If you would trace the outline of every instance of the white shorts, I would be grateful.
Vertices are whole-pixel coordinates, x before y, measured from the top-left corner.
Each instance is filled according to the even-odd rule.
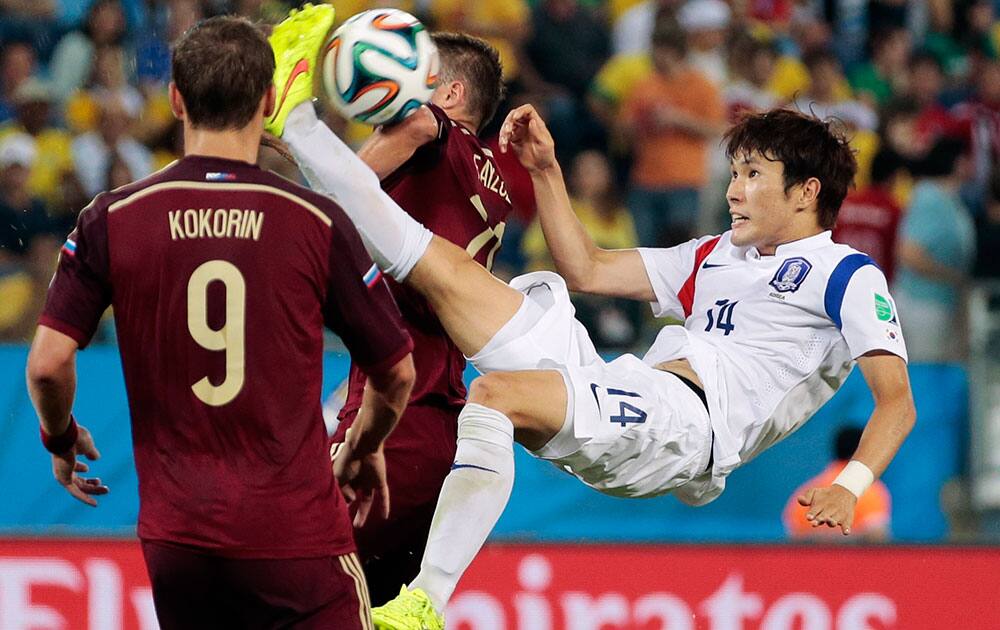
[[[564,280],[552,272],[538,272],[517,277],[509,284],[527,295],[524,306],[471,361],[480,372],[536,369],[556,369],[563,375],[568,389],[566,419],[560,432],[534,454],[568,471],[589,486],[607,494],[626,497],[649,497],[664,494],[705,472],[710,460],[712,437],[708,413],[701,399],[676,376],[650,367],[629,353],[607,363],[598,355],[584,327],[576,319]]]

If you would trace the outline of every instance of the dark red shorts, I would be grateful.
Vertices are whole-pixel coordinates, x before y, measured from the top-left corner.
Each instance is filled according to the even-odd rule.
[[[455,458],[457,421],[461,406],[434,406],[417,404],[409,406],[384,445],[391,507],[389,519],[381,519],[381,506],[374,506],[364,526],[355,530],[355,539],[368,582],[373,605],[377,606],[396,596],[402,584],[409,583],[418,573],[427,537],[441,487]],[[350,414],[338,429],[333,441],[341,442],[346,429],[354,419],[355,414]]]
[[[157,617],[162,630],[221,629],[269,629],[273,628],[370,630],[373,626],[370,616],[370,605],[363,572],[355,554],[305,559],[233,559],[203,554],[195,550],[146,540],[142,546],[151,582]]]

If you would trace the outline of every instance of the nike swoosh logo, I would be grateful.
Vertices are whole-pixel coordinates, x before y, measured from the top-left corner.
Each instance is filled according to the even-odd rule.
[[[591,387],[592,393],[595,399],[596,405],[597,403],[599,414],[601,410],[599,398],[597,393],[597,389],[599,386],[595,383],[591,383]]]
[[[715,268],[728,266],[729,265],[723,264],[713,264],[705,262],[702,266],[703,269]]]
[[[299,60],[286,82],[283,88],[281,97],[277,105],[271,118],[272,120],[277,116],[280,111],[293,83],[298,76],[309,71],[309,63],[308,59],[304,58]]]
[[[499,474],[498,471],[490,469],[485,467],[469,464],[465,464],[453,463],[450,470],[462,469],[463,468],[468,468],[480,470],[490,472],[495,474]]]

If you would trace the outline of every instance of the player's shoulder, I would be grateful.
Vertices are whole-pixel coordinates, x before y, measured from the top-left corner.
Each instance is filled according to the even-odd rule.
[[[866,253],[842,243],[832,242],[817,252],[817,261],[821,266],[822,272],[829,277],[830,281],[849,281],[858,271],[863,269],[867,273],[884,274],[874,259]]]
[[[819,268],[823,282],[819,287],[824,309],[831,320],[840,328],[846,311],[868,308],[870,302],[859,299],[862,294],[871,292],[877,308],[884,302],[887,309],[892,312],[891,304],[888,299],[887,281],[883,271],[869,255],[845,244],[832,242],[821,250],[818,258]]]
[[[446,152],[451,154],[458,153],[466,154],[475,152],[486,153],[493,157],[491,152],[475,131],[468,128],[459,122],[453,119],[441,108],[432,104],[426,105],[434,117],[434,122],[437,126],[434,139],[430,143],[438,142],[442,143]]]
[[[315,205],[339,207],[333,200],[301,184],[275,172],[263,169],[260,174],[259,184],[270,187],[294,200]]]
[[[731,239],[731,231],[727,230],[719,234],[714,234],[704,235],[693,240],[697,246],[702,246],[711,243],[712,251],[720,251],[732,249],[736,249],[738,246],[733,245]]]
[[[413,115],[416,116],[414,132],[424,143],[440,141],[448,134],[450,128],[456,124],[443,109],[429,102]]]
[[[98,193],[80,213],[81,221],[92,221],[103,216],[118,205],[153,187],[173,179],[173,171],[178,162],[176,160],[149,175],[114,189]]]

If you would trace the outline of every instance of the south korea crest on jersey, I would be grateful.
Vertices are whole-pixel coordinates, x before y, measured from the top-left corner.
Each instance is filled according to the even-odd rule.
[[[801,257],[794,257],[785,260],[781,265],[769,283],[773,288],[782,293],[797,291],[812,268],[812,264],[807,260]]]

